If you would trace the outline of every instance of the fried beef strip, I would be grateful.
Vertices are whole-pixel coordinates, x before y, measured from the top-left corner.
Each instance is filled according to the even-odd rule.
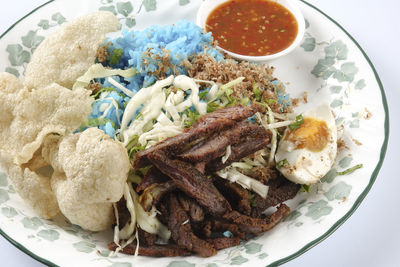
[[[252,167],[250,176],[256,179],[262,183],[267,184],[268,182],[281,176],[281,174],[273,167],[258,166],[253,168]]]
[[[233,163],[238,161],[243,158],[252,154],[266,147],[266,146],[270,141],[270,137],[262,138],[250,139],[245,142],[234,145],[231,146],[231,153],[225,163],[222,163],[221,158],[217,158],[208,162],[205,167],[206,171],[210,173],[218,171],[223,169]]]
[[[170,213],[168,223],[168,227],[171,232],[171,238],[177,243],[179,247],[195,252],[203,257],[209,257],[215,255],[216,251],[213,245],[197,237],[192,231],[188,216],[179,203],[176,197],[171,194],[169,199],[170,201],[169,205]]]
[[[231,210],[231,208],[228,202],[213,185],[210,179],[200,172],[191,164],[178,160],[172,160],[165,153],[158,151],[150,154],[148,157],[155,166],[167,175],[168,175],[178,188],[184,192],[189,196],[197,200],[199,204],[209,211],[212,215],[221,215]]]
[[[211,227],[211,232],[221,232],[230,231],[234,236],[239,237],[239,238],[244,240],[246,239],[245,232],[244,232],[240,230],[238,225],[236,224],[234,224],[224,220],[216,218],[213,218],[213,221],[209,221],[211,222],[210,229]],[[212,236],[211,235],[211,234],[207,236],[208,237]]]
[[[124,197],[122,197],[117,203],[117,207],[119,219],[119,224],[121,229],[122,228],[131,220],[131,216],[129,211],[126,206],[126,201]]]
[[[136,169],[144,167],[150,164],[148,156],[154,152],[158,151],[162,151],[173,154],[180,154],[192,141],[232,127],[235,123],[243,120],[255,114],[259,108],[258,106],[245,106],[237,105],[218,110],[207,114],[200,118],[198,122],[196,123],[186,131],[176,136],[168,138],[161,142],[145,150],[139,151],[136,155],[134,163],[134,168]]]
[[[188,256],[192,254],[190,251],[183,249],[178,246],[174,244],[158,245],[153,245],[147,246],[140,244],[138,254],[142,256],[159,257],[167,257],[184,256]],[[121,250],[122,253],[134,255],[136,250],[136,245],[135,243],[131,243]],[[113,241],[112,243],[108,244],[108,248],[113,251],[115,251],[118,247]]]
[[[168,177],[155,167],[153,165],[146,173],[140,184],[137,186],[136,191],[138,192],[142,191],[149,186],[155,183],[159,183],[160,184],[168,181],[169,179]]]
[[[220,238],[206,239],[207,242],[211,243],[214,247],[215,249],[219,250],[227,248],[234,246],[237,246],[240,242],[240,238],[230,237],[232,238],[222,237]]]
[[[165,195],[170,192],[171,192],[176,189],[176,187],[174,183],[170,180],[168,181],[160,184],[158,183],[154,183],[147,187],[139,197],[139,202],[142,206],[145,211],[150,211],[152,207],[152,206],[157,205],[157,204],[163,197]]]
[[[200,161],[202,162],[198,162],[194,164],[195,168],[200,172],[204,174],[205,172],[206,162],[204,161]]]
[[[241,214],[236,211],[229,212],[224,214],[223,218],[233,223],[238,224],[240,230],[250,234],[259,234],[268,230],[272,228],[277,224],[290,212],[290,208],[284,204],[281,204],[275,212],[266,219],[256,218],[251,217]]]
[[[140,228],[138,228],[138,234],[140,245],[140,246],[142,245],[146,246],[150,246],[154,245],[157,239],[157,236],[154,234],[149,233],[145,231]]]
[[[231,182],[224,179],[215,179],[214,184],[217,188],[229,202],[233,207],[236,210],[240,212],[245,215],[250,215],[252,210],[251,205],[250,197],[248,191],[241,186],[235,183],[231,183]]]
[[[188,197],[183,194],[180,194],[178,198],[181,205],[184,210],[190,215],[191,221],[195,223],[202,222],[204,219],[205,214],[203,208],[193,199]]]
[[[162,198],[162,202],[161,200],[156,207],[159,212],[157,213],[157,217],[162,223],[166,225],[168,224],[169,216],[169,209],[167,205],[169,201],[169,193]]]
[[[246,140],[242,140],[246,137],[251,137],[264,138],[268,136],[268,133],[265,128],[259,125],[250,123],[246,121],[241,121],[231,128],[225,131],[218,133],[207,139],[203,142],[199,144],[194,146],[190,149],[179,155],[178,157],[186,161],[192,162],[207,161],[223,156],[226,152],[226,148],[230,145],[233,145]]]
[[[255,206],[252,210],[252,217],[260,217],[262,213],[268,208],[276,205],[290,199],[294,198],[299,190],[301,186],[290,181],[285,178],[276,170],[275,170],[277,174],[277,178],[270,180],[266,183],[269,187],[267,198],[265,199],[254,193],[254,198]]]

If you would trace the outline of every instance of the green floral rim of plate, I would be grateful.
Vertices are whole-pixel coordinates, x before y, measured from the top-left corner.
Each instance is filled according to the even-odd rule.
[[[380,88],[385,116],[384,126],[385,136],[380,152],[380,158],[370,178],[367,186],[357,198],[348,212],[334,223],[327,231],[292,254],[269,264],[268,266],[276,266],[284,263],[302,254],[326,238],[348,219],[357,208],[370,190],[382,165],[388,144],[389,126],[388,108],[383,87],[376,71],[370,60],[360,46],[349,33],[342,28],[338,23],[314,6],[302,0],[307,5],[334,23],[342,32],[346,34],[359,50],[368,63],[374,74],[376,81]],[[355,89],[362,89],[365,85],[364,79],[352,82],[358,70],[353,62],[345,62],[347,52],[335,55],[335,59],[329,54],[332,49],[340,50],[344,45],[344,50],[348,49],[340,40],[328,44],[325,48],[325,58],[320,59],[311,73],[316,77],[326,80],[331,76],[339,82],[350,82]],[[114,1],[104,0],[104,5],[99,10],[107,10],[119,15],[126,26],[130,28],[136,25],[135,18],[128,16],[133,10],[130,2],[123,2],[111,3]],[[332,209],[324,199],[313,203],[306,203],[302,207],[308,204],[306,216],[316,220],[332,211]],[[14,240],[0,228],[0,234],[19,249],[35,259],[49,266],[57,266],[57,265],[35,254],[21,244]],[[261,250],[262,245],[255,242],[250,242],[237,248],[248,254],[255,254],[260,260],[269,256]],[[30,31],[22,39],[22,45],[29,50],[25,54],[33,51],[43,37],[37,36]],[[351,186],[343,182],[339,182],[326,193],[325,197],[329,200],[338,199],[335,190],[339,187],[346,192],[345,197],[350,193]],[[59,238],[58,232],[47,228],[39,231],[36,236],[52,241]],[[92,252],[96,246],[86,241],[71,244],[77,251],[87,253]],[[315,38],[307,35],[301,47],[307,52],[314,51],[316,44]],[[12,25],[8,30],[1,35],[0,39],[20,22],[38,10],[56,0],[50,0],[32,11]],[[294,222],[302,214],[296,210],[285,220],[290,221],[289,226],[293,225],[297,227],[302,226],[302,222]],[[142,4],[147,13],[156,9],[156,0],[144,0]],[[228,259],[231,265],[241,265],[249,260],[239,255]],[[34,216],[23,221],[24,227],[38,230]],[[195,266],[186,261],[173,261],[169,263],[168,267]],[[10,55],[16,52],[24,52],[21,45],[16,44],[10,46],[12,51],[8,51]],[[342,95],[331,103],[331,108],[337,108],[343,104]],[[342,168],[350,164],[351,158],[345,157],[338,163]],[[47,20],[43,20],[37,25],[44,30],[51,26]],[[356,117],[349,124],[349,128],[359,128],[359,122]],[[341,90],[339,86],[331,86],[330,91],[337,96]],[[64,22],[60,16],[54,17],[57,13],[52,16],[52,20],[60,24]],[[179,0],[179,5],[187,5],[190,0]],[[7,67],[7,71],[19,74],[18,70]],[[218,266],[214,263],[209,263],[207,267]],[[334,63],[342,64],[339,68],[335,68]],[[12,216],[12,206],[7,211]],[[122,266],[124,262],[114,262]],[[22,64],[13,64],[22,67]],[[142,7],[140,6],[138,13]]]

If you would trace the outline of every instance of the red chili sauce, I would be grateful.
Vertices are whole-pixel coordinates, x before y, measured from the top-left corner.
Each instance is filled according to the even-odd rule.
[[[215,40],[217,40],[220,47],[234,53],[252,56],[260,56],[272,54],[279,52],[290,46],[297,36],[298,28],[297,22],[293,14],[283,6],[275,2],[266,0],[233,0],[222,4],[217,7],[211,12],[206,21],[206,31],[211,32]]]

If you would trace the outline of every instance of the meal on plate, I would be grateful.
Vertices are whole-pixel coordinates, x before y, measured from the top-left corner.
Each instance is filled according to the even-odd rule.
[[[192,22],[180,21],[173,25],[155,25],[140,31],[124,31],[117,36],[106,38],[104,34],[117,31],[119,27],[118,19],[111,13],[103,11],[84,16],[68,23],[44,40],[36,50],[26,70],[23,82],[9,73],[0,73],[1,118],[0,123],[0,166],[6,171],[18,194],[40,217],[49,219],[61,214],[72,223],[92,232],[114,229],[114,237],[108,249],[129,254],[152,256],[180,256],[196,254],[205,257],[215,255],[218,250],[233,246],[271,229],[291,211],[284,202],[295,197],[301,186],[318,182],[332,167],[337,151],[337,131],[331,110],[324,104],[303,114],[293,114],[294,103],[279,80],[273,77],[273,68],[266,65],[235,61],[217,50],[210,33],[206,33]]]

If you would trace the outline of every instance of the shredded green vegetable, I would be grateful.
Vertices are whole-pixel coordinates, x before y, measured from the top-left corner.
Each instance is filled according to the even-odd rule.
[[[279,168],[287,166],[291,166],[290,165],[287,159],[286,158],[281,160],[276,163],[276,167]]]
[[[245,106],[249,105],[249,101],[250,101],[248,97],[245,97],[241,99],[240,102],[241,105]]]
[[[118,49],[114,50],[111,58],[109,62],[112,65],[116,65],[118,64],[123,53],[122,47]]]
[[[248,191],[249,199],[250,199],[250,203],[252,207],[257,207],[257,204],[254,198],[254,194],[252,192]]]
[[[80,126],[79,131],[82,132],[85,128],[96,127],[104,125],[108,122],[110,122],[110,123],[115,130],[116,128],[116,127],[115,123],[111,120],[107,118],[89,118],[88,121]]]
[[[116,127],[115,123],[111,120],[107,118],[93,118],[89,119],[86,125],[89,127],[94,127],[104,125],[108,122],[110,122],[113,128],[117,128]]]
[[[266,99],[265,101],[267,105],[270,105],[278,102],[277,101],[276,99]]]
[[[139,137],[138,135],[134,135],[126,146],[126,150],[127,148],[129,158],[132,159],[138,151],[146,149],[145,148],[145,146],[141,146],[138,141]]]
[[[96,99],[101,95],[101,93],[105,92],[109,92],[116,91],[116,89],[112,87],[103,87],[105,88],[101,88],[95,95],[92,96]]]
[[[201,116],[197,111],[193,111],[189,109],[191,108],[186,108],[183,114],[186,114],[187,118],[184,122],[185,128],[189,128],[191,126],[199,120]]]
[[[206,96],[208,93],[208,92],[209,91],[205,90],[203,91],[198,94],[199,98],[203,100]]]
[[[255,101],[254,103],[264,107],[268,109],[269,107],[270,106],[266,103],[259,102]]]
[[[357,165],[356,165],[352,167],[341,172],[337,172],[337,175],[344,175],[349,174],[353,172],[358,169],[362,168],[363,166],[363,164],[359,164]]]
[[[309,185],[305,185],[305,184],[302,186],[305,191],[309,193],[310,191],[311,186]]]
[[[255,82],[253,84],[253,92],[257,101],[261,101],[262,97],[262,92],[260,88],[259,88]]]
[[[301,113],[300,115],[296,116],[296,118],[295,122],[289,125],[289,128],[292,130],[294,130],[300,127],[300,124],[301,126],[304,122],[304,119]]]
[[[213,112],[218,109],[221,108],[222,108],[222,106],[215,102],[211,102],[207,104],[207,113],[209,113]]]
[[[234,105],[238,102],[237,101],[235,98],[231,97],[232,93],[233,93],[233,89],[231,88],[227,88],[225,91],[225,95],[228,101],[227,107],[228,106]]]
[[[282,138],[282,134],[277,130],[279,129],[274,129],[277,134],[279,138]]]

